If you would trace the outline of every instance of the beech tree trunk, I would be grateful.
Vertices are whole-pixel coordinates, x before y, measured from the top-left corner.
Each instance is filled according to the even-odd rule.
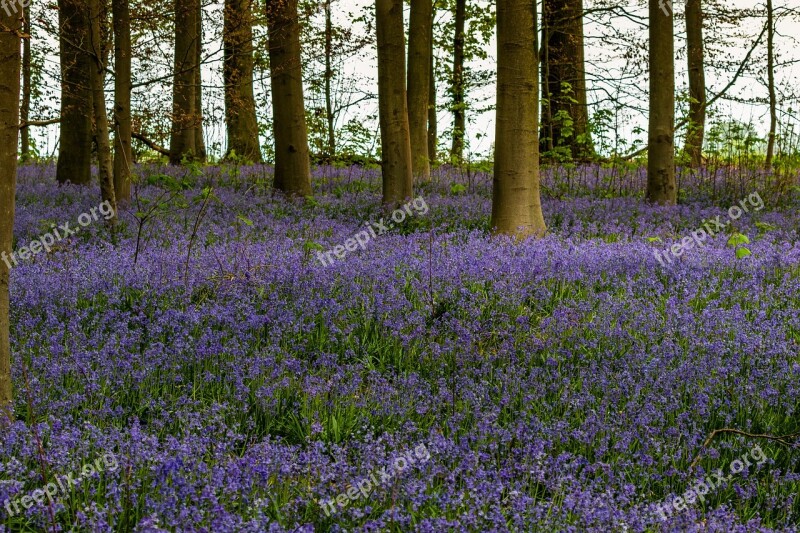
[[[170,164],[180,165],[185,158],[190,160],[197,158],[199,154],[196,135],[197,117],[197,101],[196,90],[197,82],[196,63],[198,54],[199,38],[197,34],[197,21],[199,0],[175,0],[174,8],[175,14],[175,52],[174,63],[173,108],[170,147]]]
[[[691,168],[699,168],[702,164],[702,152],[704,140],[706,113],[706,94],[704,68],[703,19],[701,0],[687,0],[685,10],[687,37],[687,56],[690,100],[689,107],[689,120],[685,148],[686,153]]]
[[[61,120],[59,150],[57,166],[57,181],[62,184],[67,183],[86,185],[91,184],[91,163],[93,134],[92,121],[93,112],[92,101],[92,92],[89,84],[93,62],[90,54],[80,48],[90,41],[90,32],[89,9],[85,0],[59,0],[60,55],[62,80],[61,87]]]
[[[21,120],[23,124],[27,124],[30,117],[32,70],[31,51],[32,28],[30,19],[31,11],[29,3],[24,9],[24,33],[30,37],[23,39],[22,72],[22,87]],[[21,161],[24,163],[30,159],[30,127],[26,125],[20,131]]]
[[[202,62],[202,53],[203,33],[201,1],[198,0],[196,5],[197,15],[195,20],[196,24],[197,45],[195,48],[196,57],[195,64],[195,83],[194,87],[196,103],[195,104],[195,146],[197,153],[197,159],[202,162],[207,161],[207,154],[204,136],[203,121],[204,123],[202,76],[201,68]]]
[[[112,0],[113,29],[114,34],[115,76],[115,102],[114,113],[115,135],[114,162],[114,189],[117,202],[124,203],[130,201],[131,191],[130,176],[133,162],[132,147],[132,133],[131,100],[132,82],[131,63],[132,57],[129,0]]]
[[[253,85],[254,60],[253,55],[253,11],[252,0],[225,0],[223,37],[224,43],[224,67],[226,118],[228,144],[226,158],[230,157],[232,153],[249,162],[258,163],[262,162]]]
[[[463,162],[464,138],[466,126],[465,109],[464,64],[464,59],[466,12],[466,0],[456,0],[453,67],[453,77],[451,91],[452,95],[453,125],[453,135],[451,151],[451,158],[456,163]]]
[[[291,196],[310,196],[312,192],[310,177],[310,155],[304,103],[301,63],[300,30],[297,8],[298,0],[278,0],[268,2],[267,11],[269,42],[269,51],[275,146],[275,188]]]
[[[428,119],[429,97],[431,83],[432,29],[433,18],[432,0],[411,0],[408,55],[408,81],[407,85],[408,111],[412,160],[412,172],[416,180],[426,182],[430,180],[430,159],[428,147]]]
[[[10,320],[9,283],[13,235],[17,165],[17,153],[20,113],[20,74],[21,64],[20,49],[21,45],[19,35],[23,29],[19,15],[0,10],[0,220],[0,427],[14,419],[11,373]]]
[[[497,0],[497,96],[495,152],[492,210],[492,226],[495,232],[520,238],[545,235],[546,230],[541,204],[539,185],[538,94],[538,61],[535,43],[536,37],[535,0]]]
[[[650,100],[647,198],[649,202],[666,205],[675,205],[677,201],[677,190],[675,177],[674,114],[675,101],[673,15],[667,4],[658,0],[650,0],[649,9],[649,40]]]
[[[595,154],[589,135],[589,122],[585,75],[583,15],[583,0],[543,0],[543,27],[542,31],[543,61],[543,90],[544,100],[542,104],[542,150],[552,150],[554,146],[565,146],[572,157],[578,159],[590,159]],[[571,124],[566,126],[565,122],[570,120]]]
[[[767,170],[772,168],[777,130],[777,101],[774,76],[775,69],[774,58],[774,39],[775,31],[773,1],[767,0],[767,19],[768,31],[767,29],[768,63],[767,69],[770,115],[770,127],[768,136],[767,151],[765,165]]]
[[[429,99],[428,114],[428,153],[431,163],[434,164],[438,161],[438,126],[437,103],[437,93],[435,71],[435,57],[431,53],[430,72]],[[433,37],[431,32],[431,42],[433,42]]]
[[[413,195],[413,184],[412,160],[407,106],[405,56],[405,41],[402,0],[376,0],[376,21],[378,64],[379,115],[382,153],[383,195],[383,203],[387,206],[396,206]]]
[[[326,0],[324,5],[325,13],[325,95],[328,145],[327,150],[329,159],[333,160],[336,156],[335,119],[333,106],[332,81],[334,73],[332,68],[333,50],[333,34],[331,4],[331,0]]]

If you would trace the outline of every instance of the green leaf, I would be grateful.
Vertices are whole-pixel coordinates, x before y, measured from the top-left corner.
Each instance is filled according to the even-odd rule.
[[[727,242],[727,245],[734,248],[740,245],[745,244],[750,244],[750,240],[747,236],[740,233],[733,233]]]
[[[240,214],[236,216],[238,219],[248,226],[252,227],[254,225],[252,221],[248,218]]]
[[[648,236],[647,241],[651,243],[656,242],[662,242],[662,240],[661,238],[656,236],[657,237],[649,237]]]
[[[751,252],[748,248],[744,247],[741,247],[736,250],[736,257],[739,259],[750,256]]]

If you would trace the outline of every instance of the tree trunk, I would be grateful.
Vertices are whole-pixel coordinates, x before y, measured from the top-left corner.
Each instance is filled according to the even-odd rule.
[[[465,113],[464,61],[466,10],[466,0],[456,0],[453,67],[453,77],[451,90],[452,94],[453,126],[453,135],[451,151],[451,159],[456,163],[463,162],[464,138],[466,126]]]
[[[413,179],[406,90],[405,43],[402,0],[376,0],[376,20],[378,67],[379,116],[381,137],[383,181],[383,203],[387,206],[395,206],[413,195]]]
[[[89,53],[94,61],[90,73],[90,86],[92,91],[93,113],[95,128],[95,139],[97,148],[98,174],[101,191],[102,200],[112,206],[114,215],[108,222],[113,225],[116,221],[116,212],[117,208],[114,185],[112,159],[109,128],[104,88],[105,68],[101,28],[101,15],[100,0],[88,0],[90,29]]]
[[[24,32],[28,37],[23,39],[22,72],[22,87],[21,120],[23,124],[27,124],[30,117],[32,69],[31,52],[32,27],[30,18],[31,14],[30,3],[24,9]],[[21,162],[27,162],[30,158],[30,127],[26,125],[20,131],[21,140],[20,144],[21,148]]]
[[[276,2],[268,2],[267,11],[269,42],[269,52],[275,146],[275,176],[274,185],[276,189],[292,196],[310,196],[312,192],[310,177],[310,156],[304,102],[301,63],[300,30],[297,8],[298,0],[281,0]]]
[[[194,87],[196,103],[195,104],[195,146],[197,153],[197,159],[202,162],[207,161],[207,152],[204,137],[203,93],[201,68],[202,64],[203,38],[202,9],[202,2],[198,0],[197,5],[196,27],[197,45],[195,48],[196,55],[195,68],[195,83]]]
[[[543,137],[544,149],[552,150],[554,146],[566,146],[572,158],[585,160],[594,157],[594,151],[589,135],[589,123],[584,60],[583,0],[543,0],[543,29],[544,73],[543,86],[545,101],[543,105]],[[571,121],[571,125],[565,125],[565,121]]]
[[[437,98],[435,70],[435,58],[432,52],[430,59],[430,76],[429,95],[428,118],[428,153],[431,163],[434,164],[438,161],[438,126],[437,103]],[[432,26],[431,28],[431,43],[433,41]]]
[[[226,0],[224,11],[224,65],[226,118],[228,143],[226,159],[233,153],[249,162],[258,163],[262,162],[253,86],[254,61],[253,56],[253,11],[252,0]]]
[[[772,0],[767,0],[767,24],[768,28],[767,32],[768,60],[767,72],[768,76],[769,105],[770,109],[770,127],[768,137],[767,151],[765,165],[767,170],[771,169],[773,162],[777,129],[777,102],[774,75],[775,68],[774,61],[774,39],[775,29],[773,4]]]
[[[659,0],[650,0],[649,9],[649,42],[650,100],[647,198],[649,202],[666,205],[675,205],[677,201],[677,190],[675,177],[674,148],[674,108],[675,102],[673,14],[667,3]]]
[[[491,224],[495,232],[520,238],[545,235],[546,227],[542,212],[539,187],[538,97],[538,60],[535,45],[536,24],[535,17],[535,0],[497,0],[497,92],[495,157]]]
[[[80,185],[87,185],[91,183],[91,153],[93,132],[92,127],[92,101],[89,83],[93,61],[89,54],[79,48],[89,41],[90,23],[88,19],[88,10],[85,0],[59,0],[60,55],[62,80],[61,87],[61,120],[59,150],[57,166],[57,181],[62,184],[69,182]]]
[[[702,151],[703,147],[706,115],[706,96],[704,67],[703,16],[701,0],[687,0],[685,10],[687,37],[687,55],[690,99],[689,108],[689,119],[685,150],[691,168],[699,168],[702,164]]]
[[[432,44],[432,0],[411,0],[409,34],[408,59],[408,81],[407,85],[408,113],[412,159],[412,170],[415,179],[422,182],[430,181],[430,158],[428,148],[428,134],[427,130],[431,68]]]
[[[13,235],[17,165],[17,153],[20,113],[20,39],[18,35],[23,29],[19,15],[14,13],[7,14],[4,10],[0,10],[0,74],[0,427],[13,419],[13,404],[11,370],[9,278],[12,261],[11,254],[13,242]]]
[[[114,184],[116,202],[123,203],[130,201],[131,191],[130,177],[133,160],[132,151],[132,133],[131,100],[132,82],[131,63],[132,57],[129,0],[112,0],[115,66],[115,106],[114,110],[115,136],[114,163]]]
[[[198,0],[175,0],[175,52],[174,63],[173,108],[170,147],[170,164],[180,165],[184,159],[195,159],[198,155],[196,140],[196,127],[197,101],[195,88],[197,84],[196,70],[197,52],[199,37],[196,32],[197,28]]]
[[[333,46],[332,16],[331,9],[331,0],[326,0],[324,5],[325,11],[325,96],[328,143],[327,151],[329,159],[334,159],[336,155],[335,120],[333,105],[332,86],[333,72],[332,68]]]

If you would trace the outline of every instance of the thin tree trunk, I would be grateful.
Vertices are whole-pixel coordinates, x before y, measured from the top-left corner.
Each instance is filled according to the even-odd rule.
[[[80,185],[89,185],[91,181],[91,152],[93,132],[92,127],[92,97],[89,85],[93,61],[89,54],[80,47],[89,41],[90,24],[85,0],[59,0],[60,55],[62,80],[61,89],[61,120],[59,150],[57,166],[57,181],[62,184],[68,182]]]
[[[170,146],[170,164],[180,165],[185,158],[192,159],[198,156],[196,144],[196,106],[197,102],[195,89],[197,82],[195,67],[199,37],[196,33],[197,26],[198,0],[175,0],[174,8],[175,14],[175,45],[172,124]]]
[[[657,0],[650,0],[649,11],[649,44],[650,96],[649,139],[647,189],[647,198],[649,202],[667,205],[675,205],[677,201],[677,190],[675,177],[674,148],[674,106],[675,102],[673,14],[664,2]]]
[[[133,161],[132,150],[132,133],[131,100],[132,82],[131,63],[132,57],[129,0],[112,0],[115,66],[115,103],[114,112],[115,134],[114,165],[114,185],[116,201],[120,203],[129,202],[131,194],[130,178]]]
[[[464,138],[466,126],[465,110],[464,59],[466,12],[466,0],[456,0],[454,43],[452,92],[453,128],[453,135],[451,151],[451,158],[456,163],[463,162]]]
[[[114,187],[112,158],[109,129],[104,88],[105,72],[105,66],[101,27],[101,0],[88,0],[90,31],[89,52],[94,62],[90,74],[90,84],[92,91],[93,113],[95,125],[95,139],[97,148],[98,172],[102,200],[112,206],[114,215],[109,221],[110,225],[115,223],[117,207]]]
[[[378,67],[379,116],[381,136],[383,181],[383,203],[387,206],[395,206],[413,195],[413,179],[406,90],[405,43],[402,0],[376,0],[376,20]]]
[[[687,55],[690,99],[689,108],[689,123],[687,133],[685,150],[692,168],[699,168],[702,164],[702,152],[704,140],[706,113],[706,96],[704,67],[703,16],[701,0],[687,0],[685,11],[687,35]]]
[[[22,72],[22,89],[21,120],[23,124],[27,124],[30,117],[32,70],[31,51],[32,28],[30,19],[31,13],[30,3],[24,9],[24,32],[28,37],[23,39]],[[20,130],[21,142],[21,162],[27,162],[30,158],[30,127],[26,125]]]
[[[768,67],[767,65],[770,117],[770,127],[769,131],[765,166],[768,171],[772,167],[775,149],[775,143],[777,131],[777,101],[774,76],[775,67],[774,62],[774,39],[775,29],[773,4],[772,0],[767,0],[767,25]]]
[[[437,103],[437,92],[435,70],[435,58],[432,52],[430,59],[430,76],[429,95],[428,118],[428,152],[431,164],[435,164],[438,160],[438,126]],[[433,42],[433,24],[431,27],[431,42]]]
[[[329,159],[333,160],[336,156],[335,119],[333,107],[332,85],[333,73],[332,67],[333,47],[333,36],[332,23],[331,0],[326,0],[324,5],[325,11],[325,95],[328,145],[327,150]]]
[[[588,159],[594,156],[594,151],[589,135],[589,124],[584,59],[583,0],[543,0],[543,23],[544,75],[543,84],[544,96],[547,100],[544,115],[547,149],[552,150],[554,146],[566,146],[574,159]],[[564,127],[563,120],[570,120],[573,124],[568,128]]]
[[[196,28],[197,44],[195,48],[196,58],[194,66],[195,70],[195,87],[194,87],[196,103],[195,104],[195,145],[198,160],[205,162],[207,159],[207,153],[205,144],[203,122],[204,124],[202,73],[201,69],[202,63],[203,37],[202,10],[202,1],[200,0],[197,4]]]
[[[495,158],[491,225],[496,233],[510,235],[520,238],[545,235],[546,229],[541,206],[539,184],[538,97],[538,60],[535,48],[536,29],[535,12],[535,0],[497,0],[497,92]]]
[[[226,0],[224,11],[224,64],[226,119],[228,143],[226,158],[233,153],[249,162],[258,163],[262,162],[253,85],[254,60],[253,55],[253,11],[252,0]]]
[[[0,426],[14,419],[11,371],[9,276],[13,261],[11,257],[15,208],[15,200],[17,165],[17,153],[20,113],[20,73],[21,65],[19,33],[24,29],[20,23],[20,17],[16,13],[7,14],[4,10],[0,10],[0,55],[3,59],[0,63]]]
[[[549,79],[550,79],[549,68],[550,62],[549,58],[550,26],[552,17],[547,15],[549,10],[547,0],[543,0],[543,10],[541,34],[541,70],[540,74],[541,80],[540,84],[542,94],[540,128],[540,153],[548,154],[552,152],[554,147],[554,136],[552,115],[551,108],[551,97]]]
[[[272,91],[273,123],[275,143],[275,176],[274,185],[276,189],[292,196],[310,196],[312,192],[310,177],[310,156],[304,103],[301,62],[300,29],[297,8],[298,0],[281,0],[277,2],[269,2],[267,8],[270,70]]]
[[[408,59],[408,80],[407,87],[408,111],[412,160],[412,170],[415,179],[422,182],[430,181],[430,157],[428,151],[428,134],[427,129],[431,70],[430,66],[432,53],[432,0],[411,0],[409,34]]]

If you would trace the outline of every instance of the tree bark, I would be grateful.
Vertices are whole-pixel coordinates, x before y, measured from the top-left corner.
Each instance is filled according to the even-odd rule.
[[[464,61],[466,12],[466,0],[456,0],[454,43],[452,92],[453,128],[453,135],[451,151],[451,158],[454,162],[459,164],[463,161],[464,139],[466,126],[465,111]]]
[[[650,0],[649,9],[649,40],[650,100],[647,196],[648,202],[666,205],[675,205],[677,201],[677,190],[675,177],[674,148],[674,108],[675,102],[673,14],[667,3],[659,0]]]
[[[253,85],[254,60],[253,55],[253,11],[252,0],[225,0],[223,37],[224,41],[224,64],[226,119],[228,144],[226,158],[234,154],[248,162],[258,163],[262,162]]]
[[[31,51],[32,28],[30,19],[31,13],[30,3],[24,9],[24,34],[29,37],[23,39],[22,72],[22,91],[21,114],[21,123],[26,124],[30,118],[31,92],[32,68]],[[20,133],[21,139],[21,162],[27,162],[30,158],[30,127],[26,125],[21,129]]]
[[[333,34],[332,23],[331,0],[326,0],[324,5],[325,13],[325,95],[328,145],[327,149],[329,158],[334,159],[336,155],[335,120],[333,105],[332,86],[333,72],[332,68],[333,48]]]
[[[428,153],[431,164],[435,164],[438,160],[438,126],[437,103],[437,90],[435,72],[435,58],[432,52],[430,59],[430,76],[429,95],[428,118]],[[433,42],[433,24],[431,27],[431,42]]]
[[[300,30],[297,8],[298,0],[278,0],[267,3],[267,10],[271,85],[272,91],[273,123],[275,143],[275,188],[291,196],[310,196],[312,192],[310,177],[310,156],[304,102],[301,63]]]
[[[85,185],[91,184],[91,152],[93,136],[92,121],[93,112],[91,91],[89,84],[93,61],[89,54],[80,47],[89,41],[90,23],[88,16],[88,7],[85,0],[59,0],[60,55],[62,80],[61,87],[61,120],[59,148],[57,167],[57,180],[59,184],[69,183]]]
[[[412,171],[415,179],[422,182],[430,181],[430,159],[428,147],[428,133],[427,129],[430,86],[432,46],[432,25],[433,21],[432,0],[411,0],[410,13],[408,57],[408,78],[407,89],[409,126],[412,157]]]
[[[132,77],[131,68],[132,54],[129,0],[112,0],[113,29],[114,34],[115,76],[115,103],[114,112],[115,134],[114,165],[114,183],[115,195],[117,202],[122,203],[129,202],[131,195],[131,187],[130,180],[133,161],[132,148],[132,129],[131,106]]]
[[[566,146],[572,158],[585,160],[594,157],[594,151],[589,134],[588,106],[585,77],[583,16],[583,0],[543,0],[543,37],[542,42],[544,55],[543,80],[544,88],[542,150],[552,150],[554,146]],[[564,120],[569,120],[573,123],[569,128],[565,128]]]
[[[9,277],[12,263],[11,254],[13,242],[13,235],[17,165],[17,152],[20,118],[20,72],[21,68],[20,45],[20,34],[23,29],[19,15],[14,13],[9,14],[0,9],[0,427],[14,419],[11,370]]]
[[[174,8],[175,14],[175,45],[172,124],[170,146],[170,164],[180,165],[185,158],[190,160],[198,157],[198,148],[196,144],[196,125],[197,103],[196,92],[197,78],[196,74],[197,48],[199,44],[199,37],[197,33],[197,20],[199,0],[175,0]]]
[[[205,144],[203,122],[204,124],[202,73],[201,69],[202,63],[203,37],[202,10],[202,2],[198,0],[196,8],[197,9],[196,24],[197,45],[195,48],[196,57],[195,64],[195,83],[194,87],[196,103],[195,104],[195,146],[197,153],[197,159],[202,162],[206,162],[207,158],[207,152]]]
[[[545,235],[546,229],[541,206],[539,183],[538,96],[538,60],[535,45],[536,26],[535,15],[535,0],[497,0],[497,96],[495,152],[492,210],[492,226],[495,232],[520,238]]]
[[[703,15],[701,0],[687,0],[685,10],[687,37],[687,54],[689,85],[689,121],[685,149],[691,168],[699,168],[702,164],[702,152],[704,140],[706,113],[706,95],[704,66]]]
[[[774,37],[775,31],[773,1],[767,0],[767,29],[768,64],[767,68],[770,115],[770,127],[768,136],[767,151],[765,162],[765,166],[768,171],[772,167],[775,149],[775,143],[777,131],[777,101],[774,76],[775,69],[774,58]]]
[[[402,0],[376,0],[376,21],[378,68],[379,116],[381,137],[383,182],[383,203],[387,206],[396,206],[413,195],[413,179],[411,150],[406,91],[405,42]]]

